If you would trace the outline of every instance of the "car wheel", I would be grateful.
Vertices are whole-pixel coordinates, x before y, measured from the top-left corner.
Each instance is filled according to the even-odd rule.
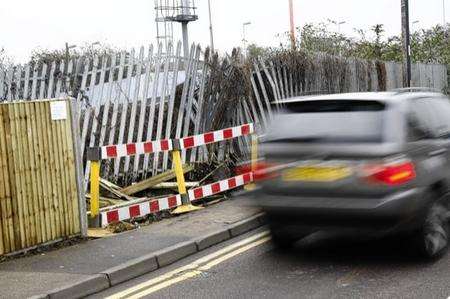
[[[445,254],[449,246],[450,230],[448,219],[449,215],[449,209],[441,203],[437,202],[430,207],[423,225],[418,234],[417,242],[419,251],[424,258],[432,259],[436,259]]]
[[[270,229],[272,237],[272,241],[275,246],[281,249],[287,249],[292,248],[295,243],[311,233],[301,229],[302,228],[293,227],[272,223],[270,225]]]

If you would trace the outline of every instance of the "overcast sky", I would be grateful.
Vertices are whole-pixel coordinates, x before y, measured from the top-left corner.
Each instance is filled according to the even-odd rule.
[[[126,48],[149,44],[155,41],[156,34],[154,0],[1,0],[0,13],[0,47],[4,47],[9,55],[13,56],[17,62],[23,62],[28,58],[32,50],[37,47],[48,48],[62,48],[66,42],[79,45],[87,42],[100,41]],[[242,36],[242,23],[249,21],[253,23],[248,28],[247,39],[251,42],[267,46],[280,44],[275,35],[288,30],[288,0],[211,0],[216,48],[224,51],[241,44]],[[400,0],[294,0],[296,27],[311,22],[320,22],[329,19],[347,22],[341,28],[342,32],[353,34],[353,28],[367,28],[378,23],[384,23],[388,34],[398,34],[400,30]],[[411,0],[411,21],[419,20],[418,24],[414,25],[414,29],[430,27],[443,21],[442,0]],[[199,21],[190,24],[190,39],[205,46],[209,43],[207,0],[196,0],[195,3],[198,7]],[[450,0],[445,0],[448,13],[450,20]]]

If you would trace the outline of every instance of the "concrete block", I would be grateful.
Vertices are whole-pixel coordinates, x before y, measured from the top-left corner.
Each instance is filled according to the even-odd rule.
[[[158,264],[156,258],[154,254],[143,256],[129,261],[118,266],[102,271],[102,274],[106,274],[108,276],[111,286],[113,286],[156,270],[158,268]]]
[[[241,235],[247,232],[262,226],[261,221],[260,223],[261,214],[260,214],[244,220],[243,220],[232,225],[229,229],[231,236],[234,237]]]
[[[228,229],[225,229],[218,231],[208,235],[198,238],[196,241],[198,251],[201,251],[214,245],[218,244],[222,242],[230,239],[231,237],[230,233]]]
[[[48,297],[51,299],[57,299],[82,298],[96,293],[104,290],[110,287],[108,279],[106,275],[99,274],[101,275],[94,275],[81,281],[76,282],[54,290],[48,293]]]
[[[155,253],[159,267],[163,267],[167,265],[171,264],[183,258],[193,254],[197,252],[197,248],[196,243],[192,241],[181,243],[167,248],[162,250]]]

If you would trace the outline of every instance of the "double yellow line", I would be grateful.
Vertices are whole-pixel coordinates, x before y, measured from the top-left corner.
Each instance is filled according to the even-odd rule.
[[[130,299],[141,298],[180,282],[193,278],[199,275],[217,265],[233,257],[243,253],[251,249],[267,242],[271,239],[268,231],[263,232],[255,235],[226,247],[199,259],[189,264],[147,281],[110,296],[106,299],[128,298]]]

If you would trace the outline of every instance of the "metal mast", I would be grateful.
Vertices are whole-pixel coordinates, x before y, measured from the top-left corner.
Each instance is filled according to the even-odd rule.
[[[184,52],[185,57],[189,57],[189,48],[188,25],[189,22],[195,21],[199,18],[196,14],[196,8],[193,0],[155,0],[156,19],[157,29],[157,36],[158,42],[162,43],[167,47],[168,44],[173,42],[173,22],[181,23]]]

